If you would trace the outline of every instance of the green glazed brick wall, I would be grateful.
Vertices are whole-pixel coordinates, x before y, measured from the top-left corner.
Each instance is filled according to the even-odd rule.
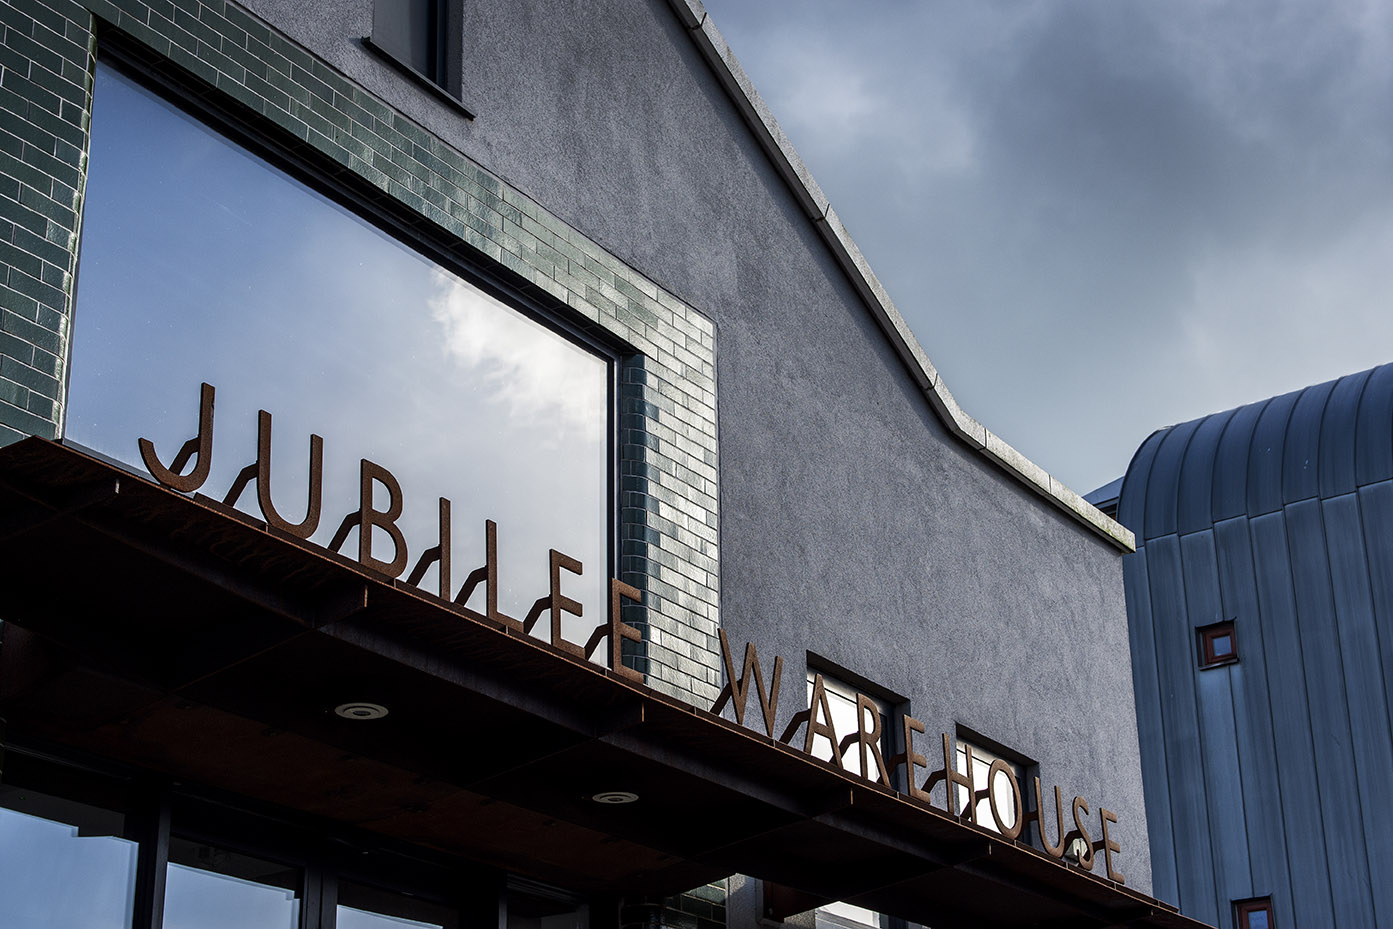
[[[727,929],[728,880],[722,880],[693,889],[685,893],[665,898],[653,897],[627,897],[620,911],[619,929]]]
[[[75,265],[81,191],[85,173],[91,82],[91,32],[87,15],[72,16],[40,4],[0,2],[0,196],[0,370],[0,443],[32,434],[56,438],[64,378],[63,369]]]
[[[726,929],[727,881],[721,881],[700,887],[667,900],[663,915],[663,925],[669,929]]]
[[[633,351],[622,366],[619,404],[621,577],[645,591],[645,608],[628,617],[644,631],[645,643],[627,659],[646,672],[650,687],[708,707],[719,688],[717,463],[714,329],[710,320],[400,113],[237,4],[212,0],[0,0],[0,325],[0,445],[31,435],[60,436],[97,38],[113,27],[156,60],[184,72],[196,92],[244,113],[317,165],[326,165],[360,192],[405,208],[438,235],[442,232],[475,260],[486,260],[545,304],[561,308],[572,322],[618,339]]]

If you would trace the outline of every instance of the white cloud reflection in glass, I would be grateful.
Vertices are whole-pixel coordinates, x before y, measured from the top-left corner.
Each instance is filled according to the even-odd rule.
[[[606,611],[609,362],[511,308],[261,159],[107,66],[98,67],[65,437],[139,468],[138,436],[150,438],[166,463],[196,430],[199,384],[217,387],[213,470],[201,492],[221,499],[240,469],[255,460],[258,409],[273,414],[272,499],[284,518],[298,523],[305,513],[310,433],[324,436],[324,510],[314,540],[325,545],[344,515],[357,509],[358,459],[368,458],[392,472],[402,485],[409,566],[437,540],[437,497],[452,500],[454,587],[484,561],[484,519],[499,523],[500,608],[519,618],[548,587],[548,549],[555,548],[584,562],[583,578],[563,573],[563,591],[584,604],[585,620],[568,619],[564,634],[582,644]],[[390,561],[391,540],[374,532],[374,556]],[[258,516],[254,483],[242,496],[239,507]],[[434,567],[420,586],[437,590]],[[482,608],[482,586],[470,604]]]

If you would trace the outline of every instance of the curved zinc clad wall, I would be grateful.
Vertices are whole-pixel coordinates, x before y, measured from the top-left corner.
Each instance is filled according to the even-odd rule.
[[[1393,418],[1393,371],[1386,365],[1371,371],[1360,404],[1355,436],[1356,479],[1359,484],[1374,483],[1393,470],[1393,431],[1387,426]]]
[[[1211,499],[1213,518],[1217,521],[1246,512],[1248,464],[1254,429],[1267,404],[1265,402],[1241,408],[1229,416],[1217,449],[1213,475],[1213,488]]]
[[[1393,925],[1393,742],[1388,701],[1393,658],[1393,370],[1392,364],[1159,431],[1135,455],[1118,499],[1119,519],[1139,531],[1138,551],[1124,560],[1156,893],[1202,921],[1227,926],[1234,902],[1270,896],[1277,926],[1354,926]],[[1237,660],[1203,668],[1203,627],[1231,621]]]
[[[1318,456],[1317,474],[1320,496],[1331,497],[1352,492],[1356,487],[1356,444],[1339,438],[1356,434],[1361,397],[1372,372],[1362,372],[1336,381],[1330,396],[1325,414],[1321,419],[1321,437],[1318,443]]]
[[[1182,534],[1204,528],[1212,522],[1212,478],[1216,456],[1228,419],[1222,416],[1209,416],[1202,421],[1191,439],[1179,477],[1180,481],[1188,490],[1180,499],[1177,508],[1177,529]]]
[[[439,108],[353,45],[367,20],[345,22],[329,1],[250,0],[249,7],[406,112],[714,321],[719,445],[719,623],[739,656],[747,641],[802,673],[808,654],[905,700],[927,728],[930,751],[939,733],[965,727],[1038,762],[1042,779],[1118,813],[1128,888],[1150,888],[1145,817],[1131,701],[1125,623],[1117,550],[1052,507],[947,429],[817,230],[835,221],[823,198],[816,215],[776,169],[692,39],[705,20],[697,4],[562,2],[464,4],[464,27],[477,51],[464,61],[464,81],[481,113],[472,123],[442,120]],[[670,644],[674,666],[719,680],[715,612],[696,621],[707,639],[655,626],[654,655]],[[799,707],[787,699],[780,704],[779,733]]]
[[[1282,500],[1288,504],[1316,496],[1319,491],[1318,473],[1319,459],[1319,444],[1323,429],[1323,419],[1334,382],[1310,387],[1299,394],[1293,408],[1283,445],[1282,482]]]

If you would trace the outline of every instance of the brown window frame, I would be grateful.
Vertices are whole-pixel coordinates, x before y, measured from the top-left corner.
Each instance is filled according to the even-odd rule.
[[[1233,902],[1235,929],[1250,929],[1250,916],[1255,913],[1264,913],[1267,917],[1267,923],[1268,929],[1274,929],[1275,921],[1270,896]]]
[[[1239,659],[1234,621],[1230,620],[1224,622],[1216,623],[1197,629],[1199,644],[1199,668],[1206,669],[1225,666],[1237,663]],[[1230,645],[1227,654],[1219,655],[1215,649],[1215,641],[1224,636],[1228,637]]]

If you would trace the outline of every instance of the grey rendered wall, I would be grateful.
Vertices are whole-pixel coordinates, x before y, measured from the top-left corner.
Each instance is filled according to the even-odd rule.
[[[611,273],[651,285],[674,306],[693,308],[687,321],[714,320],[720,459],[719,501],[645,494],[654,509],[676,506],[673,538],[686,520],[720,524],[719,620],[738,647],[746,640],[792,663],[783,715],[792,714],[805,650],[906,698],[933,738],[961,723],[1040,761],[1043,780],[1119,813],[1122,869],[1134,889],[1150,890],[1150,872],[1118,555],[1112,546],[1067,518],[948,435],[799,206],[751,136],[674,13],[664,2],[473,1],[464,4],[463,88],[480,115],[473,123],[403,80],[358,44],[371,22],[369,0],[251,0],[249,7],[328,62],[314,80],[356,82],[374,99],[439,136],[446,146],[425,140],[433,155],[462,151],[500,183],[499,203],[515,198],[561,221],[548,231],[593,245]],[[693,701],[709,700],[718,684],[715,605],[703,597],[718,586],[713,534],[708,555],[690,544],[684,565],[703,565],[702,577],[664,588],[677,618],[670,628],[654,627],[650,642]],[[538,250],[521,260],[493,239],[494,256],[522,274]],[[633,551],[656,572],[665,553]],[[144,4],[104,2],[102,9],[145,10]],[[209,58],[195,38],[183,57]],[[701,465],[715,467],[714,441]]]
[[[1113,548],[1049,507],[948,436],[665,3],[477,2],[465,3],[465,88],[480,117],[471,124],[451,120],[432,100],[411,93],[349,41],[364,27],[363,10],[345,23],[325,0],[311,4],[253,0],[253,5],[345,70],[431,125],[442,124],[447,138],[716,321],[721,455],[721,621],[737,648],[746,640],[801,667],[805,649],[906,697],[933,737],[961,722],[1040,761],[1044,779],[1118,812],[1128,885],[1149,890],[1150,873],[1119,557]]]
[[[1040,761],[1044,779],[1120,813],[1128,883],[1149,890],[1149,864],[1119,558],[1114,549],[1064,517],[948,436],[784,186],[742,127],[663,3],[642,6],[535,4],[526,36],[505,28],[490,36],[519,58],[518,75],[481,77],[482,131],[491,95],[501,107],[489,161],[547,199],[566,200],[567,190],[610,190],[614,199],[569,198],[576,222],[714,317],[717,327],[720,435],[722,452],[722,623],[737,648],[746,640],[799,666],[805,649],[906,697],[933,737],[962,723]],[[631,92],[611,97],[584,95],[585,107],[565,104],[571,75],[544,63],[588,59]],[[542,158],[546,142],[572,133],[580,162]],[[610,109],[598,116],[590,107],[608,100]]]

